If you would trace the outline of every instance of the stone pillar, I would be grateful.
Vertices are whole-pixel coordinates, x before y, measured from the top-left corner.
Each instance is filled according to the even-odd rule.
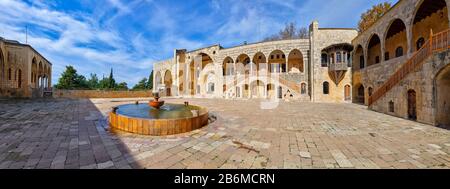
[[[410,58],[414,52],[415,48],[413,40],[413,33],[412,29],[413,25],[412,22],[407,25],[410,27],[406,27],[407,43],[407,57]]]

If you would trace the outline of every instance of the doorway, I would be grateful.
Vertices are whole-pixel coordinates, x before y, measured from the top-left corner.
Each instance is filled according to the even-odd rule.
[[[408,119],[416,121],[417,119],[416,102],[416,92],[413,90],[409,90],[408,93]]]

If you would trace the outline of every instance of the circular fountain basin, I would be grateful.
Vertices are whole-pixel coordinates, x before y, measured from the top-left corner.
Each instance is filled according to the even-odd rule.
[[[208,112],[205,108],[190,105],[188,106],[177,104],[166,104],[159,109],[155,109],[147,104],[125,104],[117,107],[117,110],[110,113],[109,120],[111,128],[127,132],[144,135],[161,136],[179,134],[189,132],[203,127],[208,124]]]

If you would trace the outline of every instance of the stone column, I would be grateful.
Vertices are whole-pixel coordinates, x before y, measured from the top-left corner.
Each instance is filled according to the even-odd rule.
[[[411,21],[411,23],[407,25],[411,27],[406,27],[407,43],[407,57],[410,58],[414,52],[415,48],[413,40],[413,33],[412,29],[413,25]]]

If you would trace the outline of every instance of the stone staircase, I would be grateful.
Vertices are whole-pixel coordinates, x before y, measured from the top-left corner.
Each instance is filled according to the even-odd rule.
[[[409,59],[392,75],[389,78],[382,86],[375,90],[375,92],[369,98],[369,103],[368,101],[369,107],[382,97],[399,83],[411,73],[419,71],[422,67],[423,64],[428,57],[437,52],[444,51],[450,49],[450,29],[447,30],[436,34],[430,33],[430,37],[428,41],[423,45],[421,49],[414,53],[412,57]]]

